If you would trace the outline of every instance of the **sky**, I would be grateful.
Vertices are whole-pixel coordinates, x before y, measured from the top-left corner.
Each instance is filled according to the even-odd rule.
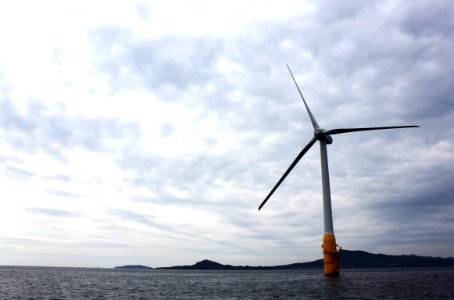
[[[454,3],[450,1],[268,1],[7,1],[0,5],[0,265],[107,267],[128,264],[141,264],[155,267],[189,264],[205,259],[236,265],[271,265],[310,261],[322,257],[323,214],[319,151],[317,144],[308,152],[260,212],[257,208],[313,134],[311,123],[285,64],[289,64],[320,127],[327,129],[351,127],[417,125],[421,128],[353,133],[333,136],[334,143],[328,146],[334,228],[338,244],[345,249],[360,249],[374,253],[454,256],[454,98]]]

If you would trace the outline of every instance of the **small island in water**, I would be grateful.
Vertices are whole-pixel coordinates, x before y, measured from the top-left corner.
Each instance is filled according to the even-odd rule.
[[[139,270],[151,270],[154,268],[142,265],[125,265],[123,266],[116,266],[115,269],[122,269]]]

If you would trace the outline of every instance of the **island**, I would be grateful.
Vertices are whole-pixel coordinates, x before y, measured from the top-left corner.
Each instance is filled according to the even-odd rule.
[[[142,265],[125,265],[123,266],[116,266],[115,269],[120,269],[137,270],[151,270],[154,268]]]
[[[412,255],[397,255],[375,254],[359,250],[342,250],[340,260],[340,265],[341,269],[350,268],[379,268],[402,267],[431,267],[454,266],[454,258],[450,257],[446,258],[438,257]],[[286,265],[268,266],[238,266],[226,265],[213,261],[205,259],[192,265],[188,265],[167,267],[159,267],[155,269],[169,269],[192,270],[275,270],[308,269],[323,269],[323,259],[319,259],[314,261],[301,263],[295,263]]]

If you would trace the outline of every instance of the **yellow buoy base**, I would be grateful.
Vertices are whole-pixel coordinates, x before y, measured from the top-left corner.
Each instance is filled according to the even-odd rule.
[[[328,276],[339,276],[339,262],[340,248],[338,251],[334,234],[325,234],[323,237],[323,246],[322,244],[324,259],[324,274]]]

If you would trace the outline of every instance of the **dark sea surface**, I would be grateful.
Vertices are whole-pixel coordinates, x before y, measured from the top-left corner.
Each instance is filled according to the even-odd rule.
[[[5,266],[0,268],[0,299],[169,299],[454,299],[454,268],[450,267],[369,269],[349,269],[341,270],[341,276],[334,278],[325,277],[322,270],[255,270],[251,271],[229,270],[210,271],[194,270],[136,270],[37,267],[21,267]]]

